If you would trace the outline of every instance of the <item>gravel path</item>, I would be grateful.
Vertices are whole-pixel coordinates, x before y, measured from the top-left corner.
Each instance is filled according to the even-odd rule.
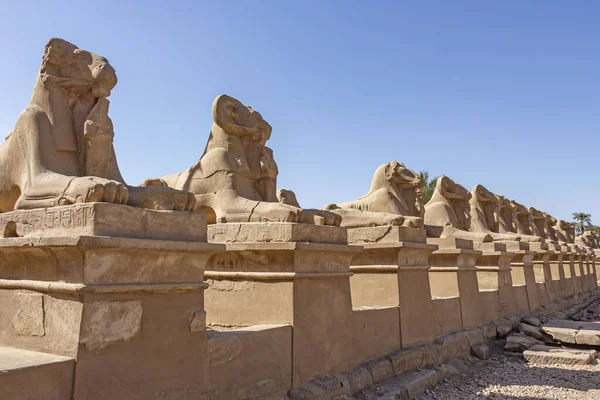
[[[522,357],[508,356],[500,352],[495,352],[486,361],[470,358],[453,364],[460,372],[445,380],[419,398],[419,400],[464,400],[478,399],[534,400],[558,399],[579,400],[600,400],[600,365],[574,366],[561,365],[539,366],[528,364]]]

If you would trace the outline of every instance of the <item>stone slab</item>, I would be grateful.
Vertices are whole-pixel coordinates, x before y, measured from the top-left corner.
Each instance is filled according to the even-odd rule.
[[[473,250],[473,241],[471,240],[457,238],[451,237],[445,238],[428,238],[426,243],[437,245],[441,249],[458,249]]]
[[[423,229],[398,226],[379,226],[375,227],[369,227],[348,229],[348,243],[353,244],[378,243],[388,243],[407,242],[426,243],[426,231]]]
[[[41,209],[14,211],[0,214],[0,237],[7,238],[23,237],[28,238],[55,237],[100,236],[183,241],[206,242],[207,238],[205,217],[200,213],[177,211],[163,211],[138,208],[125,205],[106,203],[85,203]]]
[[[506,250],[506,246],[504,243],[496,242],[473,242],[473,249],[475,250],[479,250],[485,252],[504,252],[508,250]]]
[[[600,323],[596,322],[588,322],[565,320],[550,320],[542,326],[543,331],[550,335],[555,340],[565,343],[589,345],[596,346],[600,346]]]
[[[320,243],[331,244],[347,244],[347,229],[333,226],[314,225],[301,223],[284,223],[225,223],[213,224],[208,226],[208,241],[212,243],[267,243],[298,242]]]
[[[537,345],[531,347],[523,352],[523,355],[527,361],[533,364],[546,365],[558,364],[573,365],[586,365],[591,364],[593,360],[596,356],[597,352],[593,350],[584,350],[561,348],[541,345]]]
[[[72,358],[50,354],[7,347],[0,347],[0,398],[7,399],[36,399],[59,400],[68,400],[72,398],[72,393],[74,360]]]

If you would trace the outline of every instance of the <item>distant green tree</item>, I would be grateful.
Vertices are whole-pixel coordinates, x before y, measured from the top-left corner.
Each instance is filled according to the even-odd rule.
[[[425,205],[429,202],[432,197],[435,190],[438,178],[437,176],[431,179],[428,171],[424,170],[419,172],[419,176],[424,183],[422,192],[423,202]]]
[[[577,212],[572,214],[575,221],[577,234],[581,234],[585,231],[588,226],[592,225],[591,222],[591,214],[589,214],[581,212]]]
[[[589,225],[586,229],[597,233],[600,234],[600,226],[596,225]]]

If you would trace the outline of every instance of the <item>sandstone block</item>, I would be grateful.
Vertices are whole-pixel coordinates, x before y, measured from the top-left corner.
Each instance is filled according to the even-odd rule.
[[[412,371],[401,376],[397,381],[406,388],[410,399],[414,399],[422,395],[427,390],[435,386],[439,380],[437,371],[428,369],[423,369],[421,370]]]
[[[485,342],[484,341],[483,330],[479,328],[474,328],[476,329],[467,330],[463,332],[462,332],[466,337],[469,346],[471,346]]]
[[[543,337],[542,333],[543,333],[541,329],[535,326],[530,325],[525,323],[520,323],[518,326],[519,331],[528,336],[530,336],[536,339],[541,340]]]
[[[302,223],[294,223],[281,222],[277,223],[225,223],[213,224],[208,226],[208,241],[214,243],[251,243],[294,242],[305,242],[335,244],[347,244],[347,233],[346,229],[335,226],[330,226],[314,225]]]
[[[560,348],[540,345],[536,345],[531,347],[522,353],[527,361],[533,364],[547,365],[554,364],[577,365],[587,365],[591,363],[597,354],[597,352],[593,350],[580,350],[564,348]]]
[[[423,362],[424,354],[423,347],[416,347],[416,348],[405,350],[399,350],[392,353],[388,357],[391,362],[393,367],[394,375],[400,375],[405,373],[411,370],[420,368]]]
[[[497,328],[495,324],[491,323],[486,323],[488,324],[485,324],[481,327],[483,334],[485,340],[496,338],[497,334]]]
[[[207,238],[206,229],[206,221],[203,214],[183,211],[163,211],[138,208],[120,204],[100,203],[89,203],[30,210],[21,210],[5,213],[0,216],[0,232],[4,232],[3,237],[10,231],[10,237],[104,236],[149,239],[206,242]],[[15,229],[6,229],[11,225]]]
[[[365,368],[368,370],[372,377],[373,383],[377,383],[388,380],[393,378],[394,374],[394,371],[392,363],[388,358],[380,358],[368,362],[364,364]]]
[[[471,353],[480,359],[484,360],[488,358],[490,354],[490,350],[488,346],[484,344],[476,344],[471,346]]]
[[[534,317],[529,317],[525,318],[521,321],[532,326],[538,327],[541,326],[541,322],[538,318]]]
[[[575,321],[561,320],[551,320],[547,322],[542,326],[543,332],[549,334],[554,340],[565,343],[577,343],[575,338],[578,332],[582,325],[581,323]]]
[[[353,395],[373,385],[372,377],[368,370],[363,366],[359,366],[359,367],[345,373],[336,375],[340,381],[346,395]]]
[[[521,352],[535,345],[540,345],[544,344],[540,341],[528,336],[512,335],[507,337],[506,341],[505,350],[511,352]]]
[[[469,344],[466,336],[463,332],[448,335],[437,339],[436,342],[441,345],[440,352],[440,361],[444,362],[453,358],[465,356],[469,354]]]
[[[502,319],[496,322],[496,327],[497,337],[501,338],[505,337],[512,331],[513,327],[509,320]]]
[[[581,329],[576,333],[575,340],[577,344],[581,344],[595,346],[600,346],[600,323],[585,323]]]

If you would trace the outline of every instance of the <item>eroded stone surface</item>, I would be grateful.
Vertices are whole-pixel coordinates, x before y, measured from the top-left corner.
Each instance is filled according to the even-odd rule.
[[[141,329],[141,325],[143,309],[141,301],[115,301],[113,302],[103,301],[89,303],[84,306],[81,337],[81,341],[89,351],[95,352],[103,349],[115,342],[132,340]]]
[[[317,226],[309,224],[287,223],[224,223],[222,224],[214,224],[208,226],[208,241],[215,243],[261,243],[284,242],[306,242],[336,244],[347,244],[347,231],[343,228],[332,226]]]
[[[45,333],[45,327],[43,297],[41,294],[33,293],[14,293],[15,309],[15,313],[12,319],[12,325],[15,331],[18,335],[33,336],[43,336]]]
[[[506,338],[505,350],[511,352],[521,352],[535,345],[542,345],[543,342],[528,336],[515,335],[511,335]]]
[[[288,190],[279,200],[276,187],[278,168],[273,156],[273,151],[265,145],[271,136],[272,128],[259,113],[235,99],[224,94],[215,98],[212,108],[213,123],[205,150],[198,162],[184,172],[163,177],[163,181],[173,188],[188,190],[195,194],[196,200],[195,210],[205,214],[209,223],[242,222],[298,222],[323,225],[340,225],[342,219],[336,214],[321,210],[301,209],[294,195]]]
[[[415,228],[423,228],[424,205],[422,198],[423,181],[415,172],[410,170],[403,164],[396,161],[392,161],[379,167],[375,172],[369,192],[364,196],[355,201],[326,205],[324,209],[329,210],[342,216],[342,226],[349,228],[371,227],[378,226],[405,226]]]
[[[493,239],[491,235],[487,233],[470,232],[471,224],[470,206],[469,202],[472,196],[465,188],[444,175],[437,179],[436,189],[431,199],[425,206],[425,226],[428,237],[436,237],[441,238],[452,237],[470,240],[477,242],[489,242]]]
[[[14,128],[0,148],[0,212],[53,207],[78,203],[106,202],[160,210],[192,210],[195,199],[191,194],[166,187],[163,182],[152,180],[139,187],[127,185],[119,171],[112,142],[114,133],[112,123],[108,114],[108,97],[117,82],[116,72],[105,58],[81,49],[63,39],[53,38],[46,45],[40,70],[29,105],[19,117]]]
[[[180,211],[166,211],[152,210],[108,203],[90,203],[31,210],[20,210],[0,214],[0,237],[16,237],[99,236],[138,238],[206,242],[206,222],[203,214]]]
[[[564,348],[560,348],[540,345],[535,345],[524,351],[523,355],[527,361],[533,364],[548,365],[556,364],[577,365],[590,365],[598,353],[593,350],[581,350]]]
[[[473,354],[480,359],[484,360],[488,358],[490,354],[490,350],[488,346],[484,344],[477,344],[471,346],[471,350],[472,354]]]

